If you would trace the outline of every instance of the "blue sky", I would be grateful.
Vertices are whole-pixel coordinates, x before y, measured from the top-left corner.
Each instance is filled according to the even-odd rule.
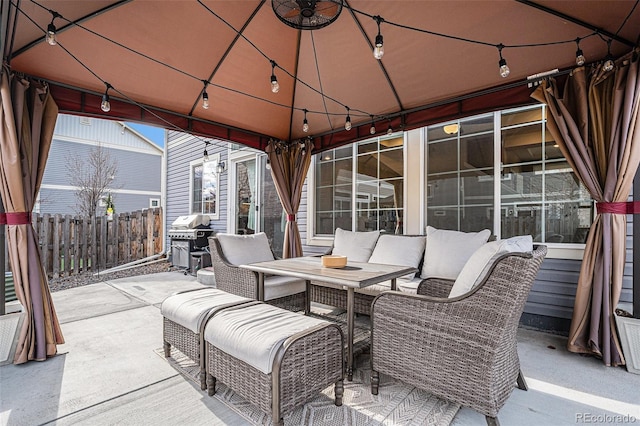
[[[126,124],[159,146],[164,148],[164,129],[162,128],[147,125],[136,123],[127,122]]]

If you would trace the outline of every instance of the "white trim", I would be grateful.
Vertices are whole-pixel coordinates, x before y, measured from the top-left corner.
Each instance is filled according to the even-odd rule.
[[[502,140],[501,133],[501,111],[497,111],[492,114],[494,114],[494,127],[493,131],[494,137],[494,152],[493,165],[494,169],[493,206],[494,213],[493,222],[493,233],[498,239],[501,238],[501,206],[502,202],[501,185],[502,182],[501,177],[503,166],[502,162],[501,147]],[[499,197],[495,195],[499,193]]]
[[[131,132],[135,136],[143,140],[153,148],[163,155],[163,148],[159,146],[155,143],[143,135],[133,128],[127,125],[126,122],[118,121],[119,124],[123,126],[123,133],[125,129]],[[160,127],[164,131],[166,136],[166,129]],[[147,126],[151,127],[160,128],[155,126],[148,125]]]
[[[145,195],[162,196],[162,192],[160,191],[129,190],[127,189],[115,189],[107,188],[108,192],[122,194],[141,195]],[[81,187],[68,185],[44,184],[43,183],[39,189],[62,190],[76,191],[81,189]]]
[[[220,198],[221,192],[220,177],[218,173],[215,174],[217,179],[216,184],[216,209],[215,213],[203,213],[201,208],[199,212],[192,212],[193,202],[193,171],[194,167],[201,165],[203,166],[203,178],[204,176],[204,160],[201,156],[200,158],[193,160],[189,162],[189,201],[188,210],[189,214],[206,214],[212,220],[219,220],[220,216],[221,202]],[[214,163],[218,164],[221,160],[220,152],[209,155],[208,163]]]
[[[135,147],[107,142],[83,139],[66,136],[58,135],[53,135],[53,142],[57,141],[68,142],[92,146],[101,146],[102,148],[113,149],[130,152],[135,152],[162,157],[164,152],[153,149],[153,151],[149,150],[139,147]],[[161,148],[156,145],[150,142],[155,148]]]
[[[311,160],[311,164],[307,173],[307,209],[306,214],[307,218],[306,231],[306,245],[318,245],[316,242],[316,237],[314,236],[315,220],[315,175],[317,155],[312,155]]]

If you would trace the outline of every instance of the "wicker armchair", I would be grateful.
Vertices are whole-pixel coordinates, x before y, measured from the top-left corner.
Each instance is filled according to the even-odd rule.
[[[448,299],[448,292],[453,282],[427,279],[421,283],[417,295],[395,292],[384,292],[375,299],[372,306],[371,391],[377,395],[380,373],[389,375],[447,400],[455,402],[484,414],[489,425],[498,424],[497,415],[515,386],[526,389],[526,385],[521,374],[516,344],[516,332],[524,305],[547,250],[545,246],[535,246],[533,253],[510,253],[502,256],[494,263],[485,279],[471,291],[461,296]]]
[[[220,243],[216,237],[209,237],[209,245],[216,283],[216,288],[227,292],[233,294],[257,300],[259,300],[258,293],[258,273],[241,268],[237,265],[230,263],[225,255]],[[289,282],[300,281],[292,278],[274,276],[265,278],[265,303],[292,311],[300,311],[305,310],[306,304],[306,294],[305,287],[303,284],[300,291],[293,290],[289,291],[281,289]],[[273,284],[280,286],[277,297],[269,298],[269,294],[268,287]]]

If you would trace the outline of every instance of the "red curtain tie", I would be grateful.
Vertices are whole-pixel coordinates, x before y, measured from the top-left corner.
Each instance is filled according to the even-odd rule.
[[[296,219],[295,214],[287,214],[287,221],[291,222],[295,222]]]
[[[640,201],[634,201],[630,202],[596,202],[597,213],[600,214],[604,213],[623,214],[640,214]]]
[[[31,216],[31,212],[11,212],[7,213],[0,213],[0,225],[20,225],[31,224],[32,221]]]

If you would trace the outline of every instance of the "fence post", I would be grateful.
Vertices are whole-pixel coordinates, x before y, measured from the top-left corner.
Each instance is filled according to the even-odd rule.
[[[107,223],[106,216],[102,216],[98,218],[100,223],[100,257],[98,271],[106,269],[107,261]]]
[[[64,267],[63,269],[65,277],[70,275],[72,259],[71,256],[72,249],[71,251],[70,227],[71,217],[69,214],[65,215],[62,230],[63,228],[63,253],[62,258]]]
[[[88,235],[90,230],[88,224],[87,217],[83,216],[80,223],[82,240],[81,245],[82,272],[85,273],[89,270],[88,260],[89,262],[88,253],[88,249],[87,245],[88,239]]]
[[[142,259],[144,252],[143,221],[143,217],[142,212],[143,211],[139,210],[135,212],[137,221],[136,225],[137,243],[137,248],[136,259]]]
[[[59,214],[55,214],[53,222],[52,236],[53,238],[53,251],[52,255],[53,271],[53,278],[58,278],[60,275],[60,234],[59,230],[61,215]]]
[[[124,232],[124,237],[123,235],[124,240],[123,245],[124,253],[124,257],[125,263],[131,262],[131,237],[132,239],[131,230],[131,216],[128,212],[125,217]]]
[[[154,228],[155,222],[153,209],[149,208],[146,213],[147,220],[146,235],[146,241],[147,251],[146,255],[149,256],[155,254],[154,247],[155,246],[154,241]]]
[[[73,247],[73,274],[78,276],[80,265],[80,253],[81,253],[79,245],[79,233],[78,235],[79,227],[79,218],[75,215],[72,220]]]

